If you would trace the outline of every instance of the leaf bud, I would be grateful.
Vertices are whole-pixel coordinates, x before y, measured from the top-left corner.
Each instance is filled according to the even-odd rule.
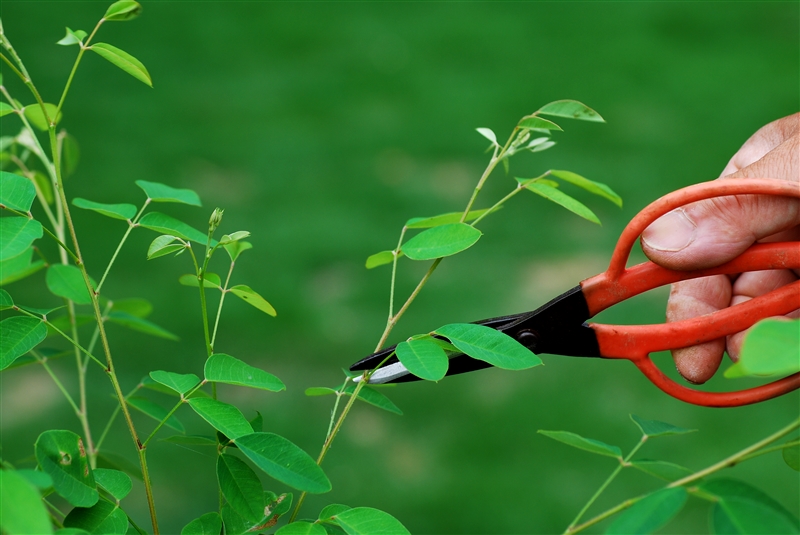
[[[212,233],[218,228],[222,221],[224,210],[219,208],[215,208],[209,220],[209,229]]]

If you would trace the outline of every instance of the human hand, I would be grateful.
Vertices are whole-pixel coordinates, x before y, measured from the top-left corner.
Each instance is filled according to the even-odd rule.
[[[796,198],[747,195],[723,197],[693,203],[662,216],[643,232],[641,241],[644,252],[654,262],[669,269],[690,270],[714,267],[735,258],[755,242],[794,241],[800,239],[800,200]],[[771,270],[745,273],[732,276],[720,275],[680,282],[672,285],[666,313],[668,323],[710,313],[745,301],[797,280],[800,270]],[[800,113],[775,121],[763,127],[750,137],[731,159],[721,174],[721,180],[741,178],[771,178],[796,182],[800,188]],[[679,373],[690,382],[699,384],[708,380],[718,369],[725,349],[734,362],[738,359],[744,332],[695,346],[672,351]],[[800,311],[794,311],[789,317],[800,317]]]

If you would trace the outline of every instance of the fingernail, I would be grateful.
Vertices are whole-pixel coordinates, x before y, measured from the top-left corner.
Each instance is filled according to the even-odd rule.
[[[661,217],[645,229],[642,235],[643,242],[651,249],[670,252],[680,251],[689,245],[695,239],[696,226],[681,208],[670,212]]]

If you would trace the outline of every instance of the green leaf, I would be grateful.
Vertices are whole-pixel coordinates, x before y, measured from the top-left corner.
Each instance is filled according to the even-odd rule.
[[[2,225],[0,225],[0,262],[14,257],[26,251],[36,239],[42,238],[43,232],[43,227],[37,220],[19,216],[2,218]]]
[[[2,117],[10,114],[15,112],[15,111],[14,107],[4,102],[0,102],[0,117]]]
[[[429,260],[456,254],[467,249],[476,243],[482,234],[479,230],[464,223],[452,223],[430,228],[413,237],[402,246],[401,250],[407,257],[413,260]]]
[[[382,251],[369,256],[366,260],[365,265],[367,269],[372,269],[379,266],[392,263],[394,259],[394,250],[388,250],[386,251]]]
[[[174,341],[180,340],[178,336],[147,320],[137,317],[126,312],[113,310],[107,316],[108,321],[121,325],[130,329],[135,330],[150,335]]]
[[[57,106],[50,103],[44,103],[44,106],[47,111],[47,119],[45,116],[39,103],[26,106],[23,110],[24,115],[32,125],[42,131],[48,131],[50,125],[48,118],[52,121],[55,117],[55,124],[58,124],[62,117],[61,111],[56,117]]]
[[[252,429],[249,423],[242,414],[237,407],[209,398],[192,398],[187,401],[194,411],[214,428],[222,433],[232,440],[252,433]]]
[[[120,0],[110,5],[103,18],[108,21],[124,21],[131,20],[139,15],[141,11],[141,7],[138,2],[131,0]]]
[[[219,275],[210,272],[205,274],[204,279],[204,287],[221,289],[221,285],[222,283]],[[185,274],[179,277],[179,282],[181,285],[198,288],[199,286],[199,281],[197,276],[193,274]]]
[[[54,200],[53,195],[52,183],[51,182],[50,177],[35,169],[33,172],[33,180],[38,187],[47,204],[52,205]]]
[[[377,390],[369,386],[365,386],[359,391],[358,399],[379,408],[400,415],[404,413],[387,397]],[[356,387],[355,383],[348,381],[345,387],[344,392],[345,394],[352,395]]]
[[[0,171],[0,204],[6,207],[22,212],[28,212],[36,196],[35,186],[30,179],[8,172]]]
[[[106,43],[97,43],[89,47],[89,48],[108,61],[152,88],[152,80],[147,70],[143,64],[133,56],[118,48]]]
[[[712,509],[712,528],[714,533],[737,534],[764,534],[774,535],[791,533],[796,534],[800,529],[800,523],[796,517],[775,500],[758,489],[742,481],[724,478],[709,481],[700,485],[700,490],[717,497],[718,501]]]
[[[250,521],[246,520],[233,509],[230,504],[225,503],[222,508],[221,512],[225,535],[242,535],[251,532],[251,530],[256,529],[258,522]]]
[[[445,351],[429,337],[403,342],[397,345],[396,354],[401,363],[413,374],[422,379],[434,381],[439,381],[444,377],[447,371],[449,362]]]
[[[274,535],[325,535],[326,531],[322,526],[318,524],[300,520],[283,526]]]
[[[548,140],[533,146],[529,149],[532,153],[544,151],[552,147],[557,143],[554,141]]]
[[[65,527],[79,528],[93,534],[103,534],[114,535],[127,533],[128,523],[127,515],[117,506],[105,500],[100,500],[93,506],[89,508],[76,507],[68,514],[63,523]]]
[[[0,321],[0,370],[6,369],[17,359],[41,343],[47,337],[47,329],[44,323],[39,319],[25,316],[13,316]]]
[[[637,502],[631,507],[620,514],[604,533],[608,534],[650,534],[663,527],[681,511],[687,499],[687,491],[682,487],[663,489],[655,492]]]
[[[203,515],[198,518],[191,521],[181,530],[180,535],[219,535],[222,528],[222,520],[220,516],[217,512],[211,512]]]
[[[218,443],[216,439],[211,437],[195,435],[174,435],[161,440],[162,441],[185,446],[212,446],[216,447]]]
[[[240,360],[226,354],[219,353],[210,356],[205,364],[204,370],[205,380],[212,382],[218,382],[261,389],[276,392],[286,389],[284,383],[275,376],[255,367],[251,366]]]
[[[81,30],[73,31],[68,27],[66,27],[66,33],[64,37],[56,43],[63,46],[69,46],[75,44],[81,43],[86,36],[88,36],[86,32]]]
[[[35,262],[31,262],[34,248],[30,247],[16,256],[12,257],[0,262],[0,286],[6,285],[31,275],[44,267],[44,261],[38,260]]]
[[[241,436],[235,439],[235,443],[242,452],[261,469],[275,479],[299,490],[316,494],[331,491],[331,484],[324,472],[307,453],[288,440],[276,434],[260,432]]]
[[[407,221],[405,227],[414,229],[431,228],[447,224],[456,223],[460,222],[463,212],[452,212],[431,217],[423,218],[412,218]],[[469,212],[465,221],[470,221],[474,220],[488,212],[490,209],[474,210]]]
[[[546,119],[544,119],[535,115],[530,115],[522,118],[519,122],[517,126],[519,128],[535,129],[554,130],[562,131],[562,128],[555,123]]]
[[[146,398],[138,396],[131,396],[127,398],[127,404],[157,421],[163,420],[168,415],[168,410]],[[165,425],[174,429],[182,433],[186,430],[178,418],[173,414],[166,420]]]
[[[64,171],[67,176],[71,175],[76,170],[80,157],[80,152],[78,143],[74,136],[67,134],[63,137],[62,154],[62,159],[64,166]],[[49,178],[46,183],[50,183]]]
[[[132,488],[132,482],[129,476],[123,472],[118,470],[102,468],[98,468],[93,471],[96,482],[117,500],[121,500],[128,495]]]
[[[268,517],[276,519],[282,515],[288,513],[291,508],[293,497],[292,493],[283,493],[279,495],[269,491],[265,491],[265,501],[267,502],[267,506],[265,509],[265,517]]]
[[[90,294],[87,288],[81,270],[75,266],[63,264],[51,264],[47,271],[46,278],[46,283],[48,288],[54,295],[68,299],[77,304],[89,304],[92,302]],[[90,280],[93,287],[96,287],[96,283],[92,280]]]
[[[223,235],[220,240],[220,244],[224,245],[237,242],[251,236],[250,235],[252,234],[248,231],[237,231],[230,234]]]
[[[511,337],[495,329],[483,325],[471,324],[449,324],[437,329],[435,333],[445,337],[460,351],[476,359],[484,361],[502,369],[519,370],[541,365],[542,361],[532,352]]]
[[[113,300],[112,308],[114,311],[125,312],[133,316],[140,318],[145,318],[152,312],[153,308],[151,303],[145,299],[137,298],[126,298],[126,299]]]
[[[98,463],[98,467],[106,467],[120,470],[142,482],[143,479],[140,466],[117,454],[105,451],[99,451],[97,457]]]
[[[540,182],[530,182],[525,187],[529,190],[563,207],[581,217],[597,224],[601,224],[596,215],[587,207],[575,199],[555,188],[549,186]],[[521,183],[525,183],[525,179],[516,179]]]
[[[0,527],[3,533],[16,534],[35,534],[48,535],[53,533],[52,524],[39,492],[29,481],[15,470],[3,469],[0,473]]]
[[[639,427],[643,435],[650,437],[690,433],[697,431],[694,429],[689,429],[676,426],[664,422],[644,419],[632,413],[629,418]]]
[[[14,306],[13,300],[8,292],[4,289],[0,289],[0,310],[4,310],[10,308]]]
[[[258,309],[274,317],[277,314],[273,306],[257,293],[248,286],[244,285],[237,285],[230,288],[229,291],[246,302]]]
[[[75,507],[90,507],[98,502],[99,496],[86,452],[81,438],[73,432],[65,430],[48,430],[39,435],[34,446],[36,459],[42,470],[52,478],[55,491]]]
[[[261,520],[264,516],[264,510],[265,504],[263,490],[259,478],[251,468],[239,458],[226,454],[218,455],[216,469],[220,490],[227,501],[243,518],[254,522]]]
[[[139,226],[153,230],[162,234],[167,234],[174,235],[185,240],[189,240],[205,246],[207,239],[207,235],[172,217],[159,212],[149,212],[142,217],[138,223]],[[216,240],[211,240],[211,246],[216,245]]]
[[[645,473],[664,480],[672,482],[683,478],[694,473],[692,470],[676,464],[664,461],[650,460],[636,460],[631,462],[631,466]]]
[[[617,458],[622,458],[621,450],[617,446],[613,446],[597,440],[584,438],[574,433],[563,431],[556,431],[538,430],[539,433],[553,439],[577,448],[597,454]]]
[[[340,504],[329,504],[322,509],[317,517],[321,521],[326,521],[332,519],[330,518],[352,508],[348,506]]]
[[[46,473],[41,471],[30,469],[23,469],[19,470],[15,470],[14,472],[26,479],[31,484],[41,490],[45,490],[53,486],[52,478]]]
[[[180,239],[171,235],[161,235],[154,239],[149,246],[147,253],[147,259],[150,260],[185,249],[186,246],[181,242],[173,243]]]
[[[398,535],[409,534],[409,532],[399,521],[389,514],[379,510],[367,507],[356,507],[337,514],[334,518],[339,525],[343,528],[348,535]]]
[[[196,386],[201,381],[195,374],[181,374],[163,371],[153,371],[149,373],[151,378],[157,382],[166,386],[182,395],[184,394]]]
[[[251,243],[243,241],[238,241],[229,243],[223,245],[224,248],[229,255],[232,262],[236,261],[241,253],[253,247]]]
[[[263,430],[263,418],[262,414],[258,411],[256,411],[256,415],[253,419],[249,420],[251,427],[255,432],[259,432]]]
[[[480,127],[475,129],[476,131],[491,142],[495,146],[499,147],[495,133],[491,129],[487,128]]]
[[[610,201],[621,208],[622,206],[622,201],[621,197],[605,184],[587,179],[570,171],[558,170],[550,170],[549,173],[554,176]]]
[[[782,450],[782,455],[785,462],[789,467],[796,471],[800,471],[800,444],[795,443],[794,445],[786,447]]]
[[[136,215],[137,210],[134,205],[125,203],[119,204],[111,204],[99,203],[78,197],[73,199],[72,204],[77,207],[83,209],[92,210],[102,215],[116,219],[125,220],[130,220]]]
[[[578,101],[572,100],[559,100],[547,104],[538,110],[536,113],[554,116],[563,117],[580,120],[596,122],[605,122],[603,118],[594,110]]]
[[[337,392],[335,389],[327,387],[310,387],[305,390],[305,395],[311,397],[315,397],[333,394]]]
[[[170,202],[186,204],[196,206],[202,206],[200,199],[197,193],[190,189],[180,189],[171,187],[161,183],[138,180],[135,182],[145,193],[150,200],[154,202]]]
[[[724,376],[728,378],[751,376],[788,375],[800,371],[800,362],[797,349],[800,345],[800,319],[791,320],[774,318],[760,321],[747,333],[742,345],[739,361],[725,371]]]

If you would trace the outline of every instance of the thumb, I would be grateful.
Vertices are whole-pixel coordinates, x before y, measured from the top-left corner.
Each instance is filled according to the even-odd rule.
[[[757,195],[739,195],[710,199],[690,204],[664,215],[652,224],[643,232],[641,241],[644,252],[651,260],[667,268],[685,270],[713,267],[735,258],[756,241],[800,224],[800,202],[797,198]],[[791,136],[760,159],[721,180],[734,180],[738,178],[773,178],[800,182],[800,136]]]

